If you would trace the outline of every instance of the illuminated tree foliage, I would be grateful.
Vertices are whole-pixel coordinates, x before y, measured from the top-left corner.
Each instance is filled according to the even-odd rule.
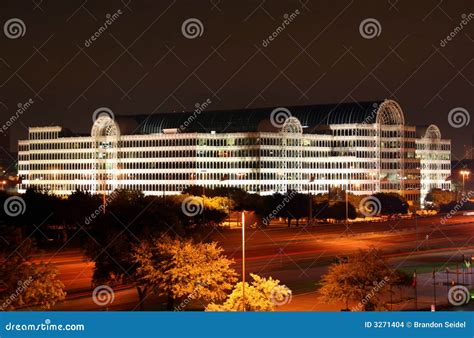
[[[401,275],[398,271],[391,269],[382,256],[380,250],[372,249],[368,251],[359,251],[355,256],[351,257],[346,261],[335,263],[330,266],[328,273],[323,276],[321,282],[322,286],[319,290],[319,295],[322,300],[330,303],[339,302],[343,302],[347,307],[349,302],[361,303],[365,298],[362,309],[367,310],[371,310],[381,304],[381,293],[389,291],[389,284],[395,285],[399,284]]]
[[[267,278],[262,277],[255,274],[250,274],[253,279],[252,284],[245,283],[245,311],[274,311],[277,306],[287,303],[291,299],[292,293],[290,289],[283,285],[280,285],[280,281],[271,277]],[[243,283],[239,282],[234,287],[232,292],[223,304],[219,304],[211,303],[206,307],[206,311],[243,311],[243,291],[242,289]]]
[[[425,200],[426,202],[430,202],[435,208],[439,208],[452,202],[456,200],[456,194],[453,192],[440,189],[436,188],[432,188],[426,196]]]
[[[0,235],[7,245],[2,245],[0,251],[0,256],[3,257],[0,261],[0,310],[9,310],[27,307],[36,307],[43,310],[51,309],[58,302],[64,300],[66,295],[63,284],[57,277],[57,271],[52,264],[38,263],[32,263],[29,258],[35,249],[33,242],[29,239],[19,242],[15,239],[19,238],[12,229],[1,228]]]
[[[135,247],[133,257],[137,266],[137,272],[142,284],[147,285],[158,295],[164,295],[168,297],[167,309],[172,310],[175,301],[188,296],[208,302],[221,300],[226,297],[226,291],[230,290],[236,279],[236,273],[230,266],[234,262],[224,256],[222,248],[217,247],[217,243],[196,243],[191,240],[174,239],[168,236],[164,236],[150,242],[143,242]]]

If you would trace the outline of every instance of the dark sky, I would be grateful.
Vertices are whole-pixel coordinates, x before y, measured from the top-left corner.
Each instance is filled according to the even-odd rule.
[[[210,109],[273,106],[283,106],[392,98],[400,103],[409,124],[438,124],[444,137],[453,138],[454,156],[462,156],[462,144],[471,143],[473,120],[466,126],[454,129],[448,122],[448,112],[458,106],[473,113],[473,60],[474,18],[442,48],[440,41],[461,24],[462,16],[473,12],[473,0],[443,1],[436,0],[376,1],[243,1],[217,0],[161,1],[1,0],[0,8],[0,126],[14,114],[18,104],[32,99],[35,103],[11,126],[11,148],[15,149],[17,139],[25,137],[27,126],[61,125],[78,132],[90,132],[93,112],[100,107],[109,107],[116,114],[130,114],[190,110],[198,103],[211,99]],[[204,29],[202,35],[193,39],[186,38],[181,31],[182,22],[190,18],[200,19]],[[4,34],[4,24],[11,18],[21,19],[27,28],[22,37],[11,39]],[[372,39],[361,37],[359,23],[368,18],[374,18],[380,23],[381,33]],[[123,14],[88,48],[84,42],[104,24],[107,15],[120,9]],[[265,48],[261,43],[283,22],[283,16],[299,10],[300,14]]]

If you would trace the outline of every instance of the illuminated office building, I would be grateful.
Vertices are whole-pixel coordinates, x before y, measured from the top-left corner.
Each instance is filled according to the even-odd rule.
[[[142,191],[151,195],[178,194],[187,186],[196,185],[209,187],[228,186],[241,188],[252,193],[269,194],[291,190],[314,194],[326,193],[333,187],[340,187],[352,193],[364,195],[376,192],[397,192],[416,205],[431,187],[450,189],[450,141],[442,139],[438,128],[432,124],[420,137],[415,126],[406,125],[404,115],[398,103],[392,100],[383,101],[221,111],[196,110],[190,113],[162,113],[153,115],[119,116],[104,114],[96,118],[88,135],[76,135],[59,126],[29,128],[29,139],[19,141],[19,175],[23,178],[18,191],[33,187],[62,195],[69,194],[77,189],[94,193],[110,192],[117,188]]]

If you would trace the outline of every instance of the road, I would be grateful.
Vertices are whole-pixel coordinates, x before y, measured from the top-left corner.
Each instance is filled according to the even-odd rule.
[[[344,256],[373,246],[382,250],[392,266],[409,270],[416,267],[430,271],[434,267],[440,269],[460,263],[463,255],[474,255],[474,216],[458,216],[452,217],[442,226],[440,216],[398,220],[382,223],[351,224],[347,229],[345,225],[320,225],[296,228],[274,228],[262,231],[250,229],[246,230],[246,271],[280,279],[282,283],[288,285],[296,295],[314,291],[316,283],[336,256]],[[93,304],[91,297],[91,282],[93,263],[87,262],[79,249],[69,249],[54,253],[46,253],[41,256],[36,257],[36,261],[49,261],[56,265],[59,271],[59,277],[65,285],[68,293],[67,300],[56,306],[55,310],[91,310],[106,309]],[[208,238],[219,242],[227,255],[235,260],[234,268],[240,273],[241,269],[241,229],[217,230],[210,234]],[[108,309],[116,310],[123,309],[134,309],[137,303],[137,296],[135,290],[130,288],[115,289],[115,299]],[[146,303],[146,308],[155,309],[160,308],[162,300],[152,296]]]

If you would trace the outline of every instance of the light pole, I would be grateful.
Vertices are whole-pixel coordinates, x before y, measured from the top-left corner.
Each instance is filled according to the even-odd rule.
[[[466,177],[469,177],[470,171],[468,170],[461,170],[460,173],[462,176],[462,192],[464,196],[465,193],[465,181]]]
[[[245,273],[246,275],[245,268],[245,211],[242,211],[242,305],[244,313],[245,311]]]
[[[308,185],[308,193],[309,207],[308,224],[312,224],[313,213],[312,198],[312,194],[310,190],[310,184],[314,182],[315,178],[315,175],[311,175]]]
[[[345,198],[346,196],[345,201],[345,210],[346,216],[345,214],[346,222],[346,226],[347,228],[348,220],[348,195],[349,185],[349,181],[346,188]]]

